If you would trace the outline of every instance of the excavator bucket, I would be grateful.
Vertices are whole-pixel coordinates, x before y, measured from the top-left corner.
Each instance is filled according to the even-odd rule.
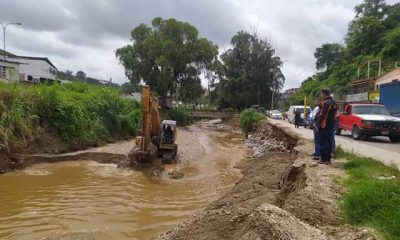
[[[139,165],[146,164],[153,164],[153,163],[155,160],[155,155],[150,152],[146,151],[137,151],[135,155],[135,160],[134,158],[135,163]]]
[[[149,165],[154,164],[157,160],[157,148],[154,144],[149,144],[147,150],[140,150],[140,148],[136,147],[132,149],[129,155],[130,165],[132,166],[145,165]]]

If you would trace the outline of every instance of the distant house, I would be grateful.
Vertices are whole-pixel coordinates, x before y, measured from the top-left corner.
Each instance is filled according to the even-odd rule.
[[[349,92],[351,94],[355,94],[373,91],[375,90],[375,86],[376,78],[372,77],[372,78],[361,79],[357,80],[351,82]]]
[[[350,86],[348,90],[348,94],[344,96],[344,99],[340,99],[340,101],[349,102],[362,102],[371,101],[370,97],[372,92],[374,92],[375,88],[375,84],[376,78],[371,77],[373,78],[368,78],[355,80],[350,83]]]
[[[375,89],[378,90],[379,90],[380,86],[381,85],[389,83],[391,83],[395,82],[400,81],[400,68],[395,68],[395,69],[380,77],[375,81]]]
[[[125,98],[134,100],[138,102],[141,102],[142,97],[142,93],[140,92],[133,92],[135,93],[128,94],[124,94],[123,97]]]
[[[14,62],[19,62],[20,81],[35,82],[55,81],[58,71],[54,64],[47,58],[43,57],[38,57],[18,56],[12,55],[14,56],[7,56],[7,60]]]
[[[20,72],[19,71],[20,65],[18,62],[14,62],[0,59],[0,80],[3,81],[11,82],[15,82],[19,81],[19,76]]]
[[[400,68],[396,68],[391,71],[380,77],[375,81],[375,91],[370,94],[370,98],[372,101],[384,103],[392,114],[400,114],[399,110],[400,110],[399,106],[400,98],[399,92],[400,86],[399,88],[400,82]]]

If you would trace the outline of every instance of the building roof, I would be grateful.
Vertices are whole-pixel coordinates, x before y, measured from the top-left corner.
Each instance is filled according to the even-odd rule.
[[[5,50],[0,49],[0,55],[3,56],[4,54],[5,53],[7,57],[8,56],[14,56],[16,55],[12,54],[11,53],[6,51],[6,52],[3,51]]]
[[[45,61],[49,64],[56,69],[58,68],[56,67],[55,66],[47,57],[37,57],[21,56],[17,56],[13,55],[15,56],[10,56],[7,58],[17,58],[22,59],[37,60],[41,60]]]
[[[351,85],[357,85],[361,84],[370,83],[371,81],[375,81],[377,79],[374,77],[369,77],[371,78],[359,79],[355,80],[351,82]]]
[[[398,75],[400,76],[400,68],[396,68],[391,71],[378,78],[378,79],[375,81],[380,82],[380,80],[392,77]]]

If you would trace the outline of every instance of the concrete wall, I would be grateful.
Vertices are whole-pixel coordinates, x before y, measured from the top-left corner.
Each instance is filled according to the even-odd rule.
[[[6,78],[0,80],[5,81],[14,82],[19,81],[19,65],[14,63],[4,62],[0,62],[0,66],[6,67]]]
[[[15,61],[20,63],[20,72],[23,77],[21,80],[27,81],[29,76],[40,79],[40,78],[49,79],[55,80],[56,78],[57,70],[44,60],[31,59],[27,59],[23,58],[13,57],[14,58],[9,58],[10,61]]]
[[[361,93],[346,95],[345,97],[345,101],[348,102],[353,102],[368,101],[369,95],[369,93],[367,92],[363,92],[365,93]]]
[[[400,68],[397,68],[390,72],[377,79],[375,83],[376,89],[379,89],[379,86],[383,84],[390,83],[394,80],[396,80],[396,79],[400,81]]]

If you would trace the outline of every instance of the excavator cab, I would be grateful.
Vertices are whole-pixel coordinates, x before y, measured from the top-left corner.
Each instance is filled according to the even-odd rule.
[[[160,127],[158,155],[163,158],[163,162],[170,162],[174,160],[177,154],[177,144],[175,143],[177,135],[177,127],[176,121],[170,120],[163,120],[160,125]]]

